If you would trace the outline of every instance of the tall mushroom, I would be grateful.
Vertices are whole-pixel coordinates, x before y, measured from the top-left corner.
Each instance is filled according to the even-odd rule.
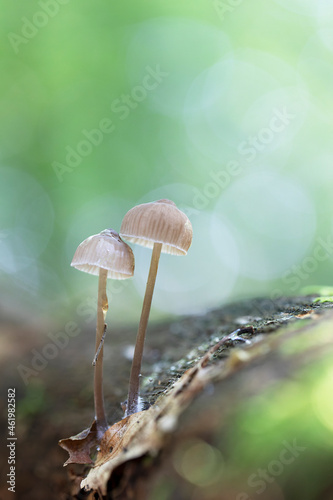
[[[129,241],[153,249],[150,267],[137,336],[130,377],[126,414],[127,416],[139,411],[138,403],[139,395],[139,383],[144,343],[159,262],[161,252],[177,255],[186,255],[192,241],[192,226],[187,216],[177,208],[174,202],[166,199],[156,201],[136,206],[127,212],[122,222],[120,232],[121,236]]]
[[[108,303],[106,291],[106,286],[107,278],[118,279],[118,280],[133,277],[134,269],[134,256],[130,247],[120,238],[118,233],[111,229],[106,229],[100,233],[89,237],[79,245],[70,265],[82,271],[99,276],[98,289],[97,314],[96,341],[94,373],[94,393],[95,415],[97,430],[97,436],[99,440],[108,428],[104,407],[103,386],[103,337],[106,326],[105,323],[105,318],[108,308]]]

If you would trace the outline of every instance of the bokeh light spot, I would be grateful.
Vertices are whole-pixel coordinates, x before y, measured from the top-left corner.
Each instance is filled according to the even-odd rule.
[[[6,273],[15,273],[29,266],[40,256],[45,249],[51,237],[53,231],[54,215],[53,207],[50,198],[44,189],[33,177],[22,171],[1,166],[0,171],[1,182],[0,187],[0,226],[2,230],[2,238],[0,238],[0,245],[2,257],[0,267]]]
[[[326,373],[326,374],[320,381],[318,385],[313,389],[312,396],[312,402],[314,410],[319,420],[323,426],[333,433],[333,400],[332,396],[333,380],[333,368]]]
[[[300,184],[274,173],[270,172],[250,174],[235,182],[222,193],[216,205],[215,217],[228,221],[234,229],[233,233],[240,252],[240,268],[243,275],[259,280],[266,280],[277,277],[281,277],[281,273],[288,271],[294,263],[298,262],[306,253],[313,240],[316,224],[315,211],[310,198]]]
[[[203,440],[198,439],[194,439],[185,442],[175,453],[173,457],[173,465],[176,470],[184,479],[193,484],[200,487],[206,487],[218,482],[223,472],[224,462],[220,451]]]

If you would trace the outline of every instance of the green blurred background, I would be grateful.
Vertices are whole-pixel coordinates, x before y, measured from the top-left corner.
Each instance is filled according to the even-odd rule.
[[[124,213],[135,204],[170,197],[191,219],[195,235],[188,257],[162,256],[153,304],[154,319],[178,314],[197,313],[241,297],[298,293],[306,284],[331,284],[332,254],[332,163],[333,3],[322,0],[277,0],[175,1],[115,2],[60,0],[1,2],[1,71],[0,258],[2,314],[9,317],[62,321],[86,300],[96,301],[97,278],[69,267],[77,245],[88,236],[109,227],[119,230]],[[137,322],[149,264],[150,250],[135,246],[136,268],[135,279],[108,283],[112,322]]]

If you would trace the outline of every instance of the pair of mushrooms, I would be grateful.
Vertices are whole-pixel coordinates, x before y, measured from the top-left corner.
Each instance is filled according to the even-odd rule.
[[[104,406],[103,387],[103,342],[106,328],[105,319],[108,308],[106,289],[107,278],[118,279],[125,279],[134,275],[134,256],[132,250],[121,238],[153,249],[150,267],[138,330],[130,376],[128,396],[125,417],[139,411],[139,383],[144,343],[160,256],[161,252],[177,255],[186,255],[192,241],[192,226],[187,216],[176,207],[174,202],[164,199],[157,201],[136,206],[126,213],[121,225],[120,234],[111,229],[107,229],[96,235],[90,236],[79,245],[74,255],[71,266],[90,274],[99,275],[98,290],[96,340],[94,364],[94,393],[95,415],[98,439],[102,436],[108,427]]]

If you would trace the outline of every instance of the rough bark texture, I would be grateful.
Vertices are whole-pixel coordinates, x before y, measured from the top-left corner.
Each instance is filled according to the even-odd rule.
[[[303,499],[333,499],[332,479],[333,457],[333,411],[327,388],[333,379],[332,365],[333,349],[333,320],[330,303],[314,303],[315,296],[278,299],[274,301],[259,299],[228,305],[205,315],[148,327],[142,381],[142,397],[146,408],[162,395],[219,340],[236,329],[252,326],[254,331],[240,334],[249,343],[239,340],[231,341],[216,351],[210,363],[215,369],[213,381],[192,402],[183,413],[158,456],[148,454],[117,467],[108,484],[108,499],[193,500]],[[67,456],[56,444],[59,439],[79,432],[92,423],[93,409],[91,355],[93,351],[92,332],[80,332],[80,351],[76,339],[42,370],[25,385],[17,375],[16,364],[31,362],[31,348],[42,350],[46,340],[35,336],[33,341],[27,341],[33,333],[18,327],[9,336],[9,328],[3,325],[4,336],[11,356],[4,365],[3,389],[17,387],[19,410],[17,429],[18,439],[17,498],[40,499],[99,498],[97,493],[83,494],[78,485],[88,469],[83,466],[61,467]],[[134,329],[111,338],[112,350],[105,346],[105,387],[106,409],[110,425],[123,417],[120,403],[126,396],[130,362],[123,354],[135,335]],[[227,359],[234,369],[227,377],[222,376]],[[242,355],[250,345],[255,346],[251,360]],[[5,485],[0,492],[0,498],[8,498]]]

